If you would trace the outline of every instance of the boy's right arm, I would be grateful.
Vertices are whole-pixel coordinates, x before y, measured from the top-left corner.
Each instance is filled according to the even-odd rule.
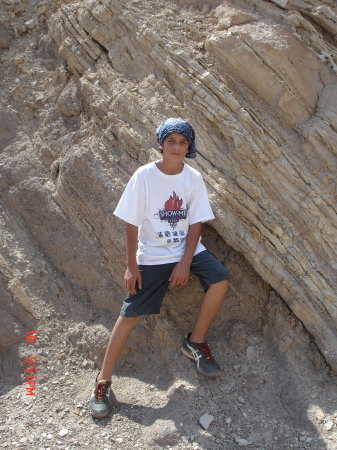
[[[138,227],[137,227],[128,223],[126,225],[126,252],[127,256],[126,263],[126,271],[124,277],[124,285],[127,291],[132,295],[136,294],[136,283],[138,284],[138,288],[141,289],[142,285],[142,279],[140,271],[137,264],[136,257],[137,248],[138,242]]]

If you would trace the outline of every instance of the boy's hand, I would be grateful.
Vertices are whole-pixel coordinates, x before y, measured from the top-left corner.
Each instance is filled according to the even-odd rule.
[[[142,287],[142,279],[140,271],[137,265],[133,266],[127,266],[126,271],[124,277],[124,285],[128,293],[132,295],[136,294],[136,283],[138,284],[138,288],[141,289]]]
[[[172,287],[176,285],[183,285],[187,284],[189,278],[190,272],[190,264],[189,264],[182,259],[174,268],[169,279],[170,283],[171,288]]]

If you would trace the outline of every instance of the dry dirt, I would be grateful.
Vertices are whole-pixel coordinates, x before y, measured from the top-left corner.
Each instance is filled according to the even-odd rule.
[[[26,394],[25,383],[14,383],[7,379],[1,384],[1,448],[71,449],[76,447],[94,449],[115,448],[130,449],[136,447],[142,449],[234,449],[243,444],[255,449],[336,449],[337,396],[334,382],[324,370],[319,370],[302,363],[294,363],[281,354],[261,332],[247,329],[241,323],[233,323],[229,332],[221,336],[212,336],[212,349],[223,369],[223,375],[217,380],[209,380],[197,373],[193,363],[179,352],[182,335],[165,317],[147,319],[138,325],[113,377],[111,414],[106,419],[92,419],[88,409],[88,400],[96,372],[91,361],[83,355],[85,340],[82,345],[82,351],[71,344],[72,336],[85,336],[85,322],[75,323],[73,319],[65,321],[53,313],[53,318],[39,325],[37,342],[21,347],[21,356],[36,356],[38,360],[38,382],[33,396]],[[198,422],[205,412],[215,418],[207,431]],[[51,312],[47,308],[43,311],[47,318]],[[74,330],[64,334],[63,329]]]

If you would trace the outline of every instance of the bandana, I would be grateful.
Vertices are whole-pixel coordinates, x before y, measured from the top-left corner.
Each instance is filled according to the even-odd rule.
[[[159,144],[161,145],[167,136],[173,133],[177,133],[181,134],[187,138],[189,144],[188,151],[186,155],[187,158],[196,158],[195,136],[195,132],[192,126],[187,122],[180,119],[173,118],[169,118],[160,126],[156,129],[156,135],[158,139]]]

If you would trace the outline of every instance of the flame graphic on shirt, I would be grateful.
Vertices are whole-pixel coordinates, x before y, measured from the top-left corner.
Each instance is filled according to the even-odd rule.
[[[165,210],[180,210],[183,203],[183,199],[179,199],[179,195],[178,197],[175,192],[173,192],[173,196],[170,196],[169,201],[168,199],[165,203]]]

